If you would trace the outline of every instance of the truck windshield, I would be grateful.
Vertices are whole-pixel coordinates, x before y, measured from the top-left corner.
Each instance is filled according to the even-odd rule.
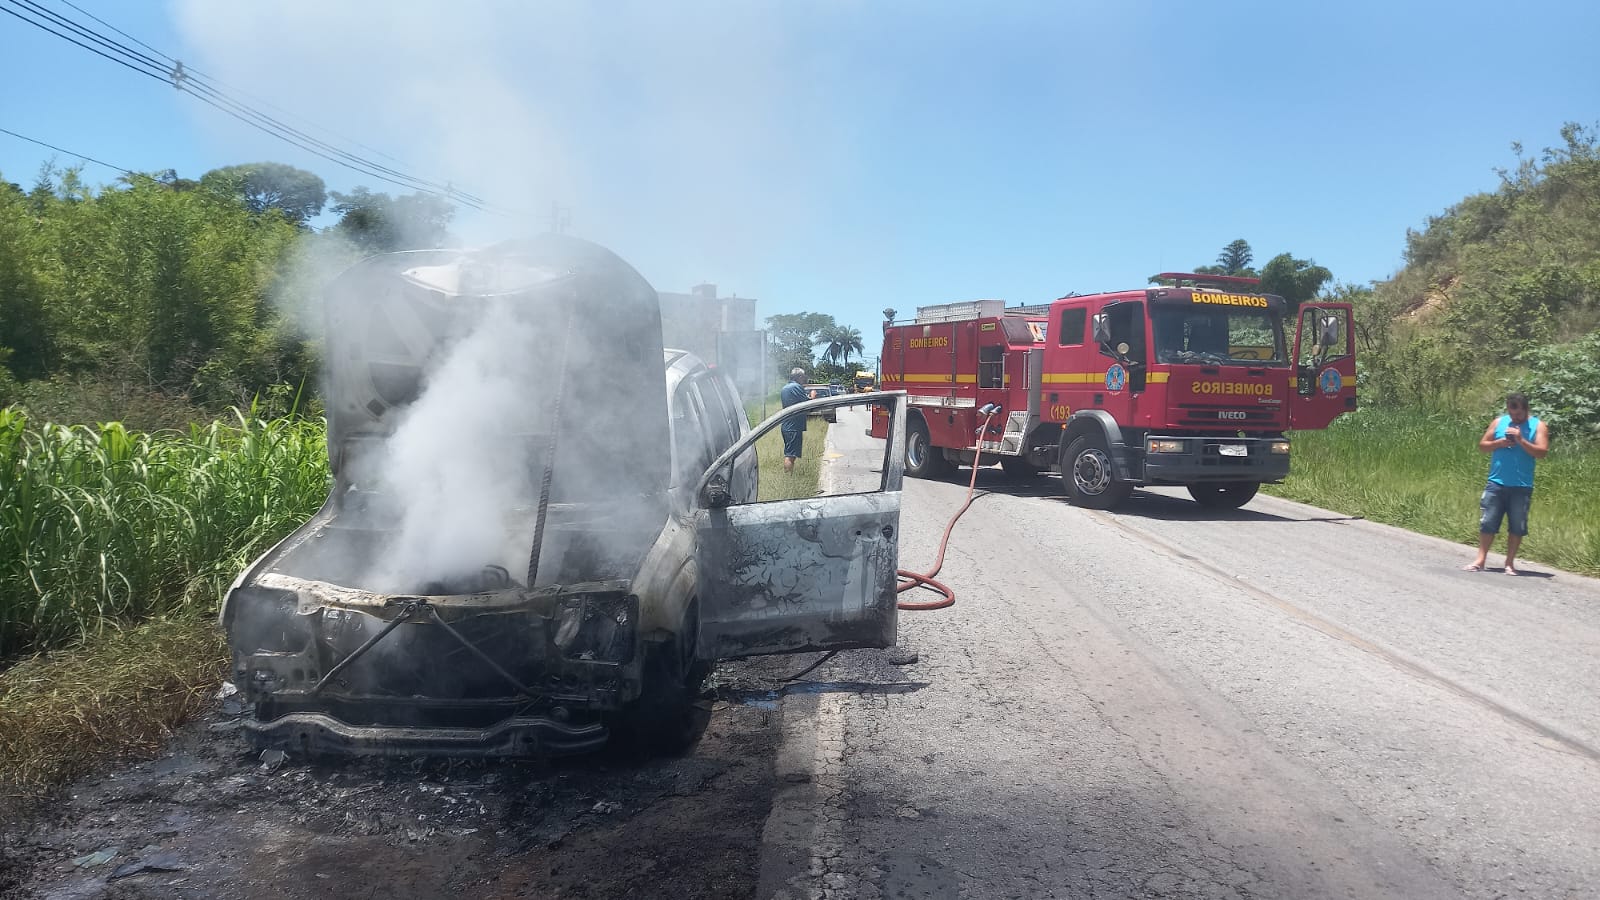
[[[1200,363],[1218,365],[1258,365],[1264,363],[1282,364],[1285,358],[1281,319],[1276,312],[1267,310],[1157,306],[1153,311],[1153,328],[1157,363]]]

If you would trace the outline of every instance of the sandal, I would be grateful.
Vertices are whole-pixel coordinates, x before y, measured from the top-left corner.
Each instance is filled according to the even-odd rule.
[[[1470,572],[1479,572],[1483,571],[1483,565],[1472,563],[1462,567],[1463,571]]]
[[[1506,566],[1504,569],[1504,574],[1512,576],[1516,576],[1520,575],[1517,569],[1512,566]]]

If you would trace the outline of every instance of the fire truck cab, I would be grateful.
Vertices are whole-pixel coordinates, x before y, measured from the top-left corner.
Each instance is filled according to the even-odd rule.
[[[920,308],[913,324],[886,323],[882,359],[884,388],[907,390],[911,405],[907,445],[907,473],[922,477],[937,475],[953,464],[971,464],[978,450],[1015,474],[1051,469],[1061,472],[1064,492],[1075,505],[1110,509],[1141,485],[1182,485],[1204,506],[1237,507],[1252,499],[1260,484],[1281,481],[1290,471],[1290,431],[1325,428],[1336,416],[1357,407],[1352,315],[1349,304],[1311,302],[1300,308],[1293,336],[1286,333],[1287,303],[1275,295],[1256,293],[1256,279],[1163,272],[1161,287],[1062,297],[1045,307],[1006,307],[998,300]]]

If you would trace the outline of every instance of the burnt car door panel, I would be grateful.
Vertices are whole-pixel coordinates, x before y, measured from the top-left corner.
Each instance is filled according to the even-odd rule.
[[[709,659],[833,649],[892,646],[896,640],[898,539],[906,416],[903,391],[868,395],[846,395],[806,402],[774,415],[716,460],[702,478],[694,512],[700,609],[699,657]],[[892,425],[879,471],[883,474],[877,488],[863,493],[734,503],[723,480],[738,458],[789,415],[805,415],[821,408],[887,405]]]

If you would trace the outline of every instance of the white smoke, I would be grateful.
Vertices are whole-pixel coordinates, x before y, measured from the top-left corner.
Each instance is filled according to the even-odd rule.
[[[824,92],[804,73],[816,64],[798,52],[783,14],[761,5],[652,2],[530,4],[463,2],[442,6],[430,0],[282,0],[244,4],[172,0],[187,62],[223,84],[298,115],[289,124],[312,130],[370,160],[464,189],[512,215],[458,209],[452,229],[467,245],[482,246],[548,229],[553,213],[573,233],[611,248],[658,283],[689,284],[708,276],[743,285],[767,262],[762,255],[829,213],[822,204],[851,192],[840,176],[845,144]],[[429,365],[421,397],[404,410],[369,482],[357,486],[398,503],[398,537],[385,540],[377,558],[361,564],[363,586],[401,593],[468,578],[487,565],[500,565],[521,581],[532,542],[527,529],[543,448],[510,438],[507,416],[527,410],[549,381],[534,362],[540,351],[567,344],[548,325],[497,309]],[[194,115],[243,160],[274,158],[318,172],[337,190],[361,185],[393,195],[407,191],[290,148],[195,104]],[[282,292],[313,335],[320,315],[304,308],[343,251],[336,247],[285,279]],[[605,365],[615,346],[599,341],[574,348],[571,370]],[[552,423],[523,422],[524,434]]]
[[[518,577],[526,569],[529,542],[523,530],[509,527],[519,509],[524,519],[536,496],[528,443],[538,423],[538,399],[549,396],[548,369],[530,349],[545,343],[538,328],[508,304],[491,308],[462,339],[449,346],[425,377],[422,395],[398,414],[401,420],[386,442],[373,485],[368,486],[398,508],[395,533],[362,581],[363,586],[397,592],[417,591],[428,581],[457,582],[479,573],[487,565],[501,565]]]
[[[804,74],[820,64],[801,51],[781,13],[758,4],[624,2],[527,4],[463,2],[442,6],[428,0],[283,0],[245,4],[174,0],[175,17],[195,68],[303,117],[290,123],[306,128],[308,121],[348,137],[332,141],[374,161],[456,186],[513,212],[510,216],[460,209],[454,230],[471,246],[548,229],[553,219],[571,221],[568,231],[615,249],[659,284],[689,284],[714,275],[725,283],[752,284],[764,254],[830,214],[826,199],[850,194],[842,179],[847,142],[818,78]],[[193,114],[244,160],[275,156],[318,172],[332,185],[363,185],[393,194],[404,191],[278,143],[196,103]]]

